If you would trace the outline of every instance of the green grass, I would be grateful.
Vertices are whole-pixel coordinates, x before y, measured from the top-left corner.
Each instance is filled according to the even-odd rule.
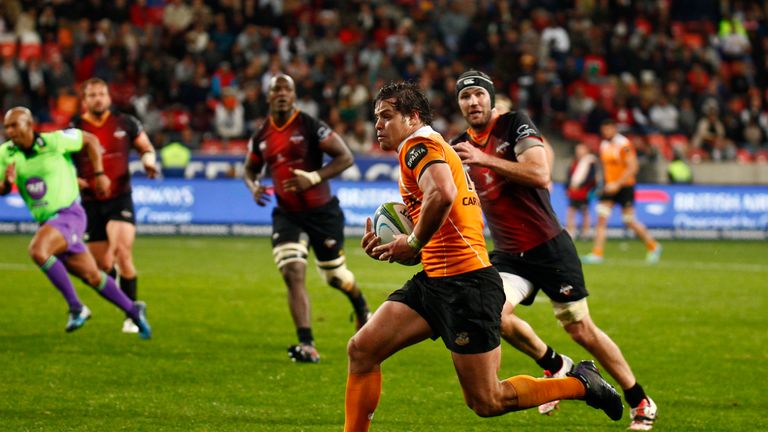
[[[290,363],[284,349],[295,340],[282,282],[272,263],[268,240],[252,238],[139,238],[134,252],[140,273],[139,293],[148,303],[154,338],[148,342],[120,333],[122,314],[77,281],[82,300],[93,310],[93,317],[83,329],[69,335],[63,332],[67,311],[62,299],[25,253],[29,236],[0,236],[0,427],[1,431],[341,431],[346,373],[345,343],[353,331],[348,302],[337,291],[324,287],[314,269],[308,272],[315,336],[323,358],[319,365]],[[745,431],[768,430],[763,410],[767,404],[768,348],[766,301],[768,297],[768,246],[763,242],[665,242],[665,254],[659,266],[645,266],[640,242],[609,242],[605,265],[585,267],[593,318],[620,346],[642,384],[659,405],[658,431]],[[531,410],[489,419],[478,418],[464,405],[450,357],[441,342],[428,341],[400,352],[384,364],[383,392],[372,431],[624,431],[629,421],[611,422],[602,413],[574,401],[563,402],[556,416],[544,417]],[[349,262],[370,302],[378,305],[410,275],[414,269],[374,262],[363,255],[355,238],[348,241]],[[549,344],[576,359],[590,357],[555,323],[549,304],[541,295],[534,305],[519,311]],[[500,376],[541,373],[534,362],[505,345]]]

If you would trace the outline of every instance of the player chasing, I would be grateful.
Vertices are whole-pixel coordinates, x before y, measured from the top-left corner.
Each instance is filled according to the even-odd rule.
[[[77,168],[82,200],[88,221],[85,240],[99,267],[117,280],[122,291],[134,302],[137,298],[137,273],[133,260],[132,251],[136,233],[134,205],[131,194],[129,159],[131,148],[135,148],[139,153],[148,178],[153,178],[158,174],[155,151],[141,124],[135,117],[112,110],[110,97],[107,84],[99,78],[91,78],[83,84],[83,101],[86,111],[82,116],[73,119],[72,126],[93,134],[98,138],[104,149],[103,160],[103,173],[110,181],[111,185],[106,194],[100,196],[95,193],[96,170],[85,152],[76,153],[73,159]],[[125,333],[137,333],[139,329],[130,317],[126,317],[121,330]]]
[[[343,249],[344,237],[344,217],[337,198],[332,195],[328,181],[353,164],[352,153],[342,139],[327,124],[304,113],[295,108],[296,95],[294,81],[289,75],[279,74],[270,79],[268,95],[270,115],[264,124],[250,139],[246,158],[244,180],[258,206],[265,206],[273,192],[278,202],[272,213],[273,223],[272,243],[274,260],[288,289],[289,306],[300,344],[289,346],[289,355],[294,361],[316,363],[321,359],[315,345],[311,327],[310,302],[305,282],[308,246],[314,250],[318,269],[328,285],[343,292],[352,304],[358,329],[368,321],[369,311],[366,301],[356,282],[354,274],[347,268]],[[262,171],[266,166],[271,173],[274,191],[260,183]],[[329,155],[332,159],[323,166],[323,154]]]
[[[646,263],[655,264],[659,262],[662,252],[662,246],[650,234],[642,223],[636,218],[634,208],[636,175],[638,171],[638,162],[634,147],[629,139],[619,133],[614,120],[608,119],[603,121],[600,131],[603,138],[600,144],[600,157],[604,176],[603,189],[599,197],[597,208],[598,218],[595,231],[595,237],[592,252],[582,258],[583,262],[589,264],[601,264],[604,259],[604,248],[608,221],[614,205],[619,205],[622,209],[622,221],[624,225],[630,228],[645,245],[647,250]]]
[[[110,186],[110,179],[104,175],[99,141],[94,135],[77,129],[70,129],[48,133],[35,134],[31,111],[23,107],[14,107],[7,112],[4,118],[5,135],[11,140],[0,145],[0,195],[8,194],[15,182],[23,199],[34,218],[40,225],[29,245],[30,256],[64,297],[69,307],[69,317],[65,330],[70,333],[83,326],[92,314],[89,308],[80,302],[69,276],[68,272],[79,278],[103,297],[125,312],[139,329],[138,335],[145,340],[151,338],[151,329],[146,317],[146,305],[139,301],[131,301],[118,287],[114,279],[98,268],[94,259],[82,241],[86,223],[86,215],[80,203],[77,179],[71,161],[71,154],[84,149],[95,169],[94,192],[100,196],[106,195]]]
[[[495,268],[500,272],[506,294],[501,331],[505,340],[537,361],[547,376],[558,377],[566,375],[572,363],[568,357],[559,355],[542,341],[527,323],[514,315],[514,309],[518,304],[531,305],[540,289],[550,298],[556,318],[573,339],[593,355],[622,388],[631,410],[631,430],[651,430],[656,417],[656,405],[639,384],[616,343],[591,320],[587,303],[587,293],[581,264],[571,236],[561,226],[552,208],[548,188],[551,172],[542,136],[528,116],[518,111],[510,111],[500,116],[494,108],[494,87],[490,76],[470,69],[459,77],[456,86],[458,105],[469,127],[465,132],[452,140],[453,147],[459,155],[476,187],[495,247],[489,256]],[[548,403],[539,408],[541,413],[550,413],[557,403]]]
[[[362,246],[368,255],[377,260],[403,263],[411,261],[420,253],[423,269],[390,296],[376,312],[368,323],[351,338],[348,345],[349,364],[345,400],[345,432],[367,431],[380,397],[382,381],[381,363],[400,350],[429,338],[440,338],[450,351],[466,403],[479,416],[488,417],[533,407],[556,399],[584,399],[591,406],[602,409],[611,419],[618,420],[623,411],[620,395],[600,376],[592,361],[581,362],[563,378],[539,379],[528,376],[516,376],[500,381],[497,376],[501,355],[499,329],[501,312],[505,299],[501,279],[489,260],[482,231],[483,225],[479,200],[457,154],[431,127],[432,115],[428,100],[414,83],[394,83],[383,87],[375,99],[376,132],[382,151],[397,151],[400,164],[400,192],[415,224],[411,235],[396,235],[392,242],[383,245],[372,229],[372,221],[368,218]]]

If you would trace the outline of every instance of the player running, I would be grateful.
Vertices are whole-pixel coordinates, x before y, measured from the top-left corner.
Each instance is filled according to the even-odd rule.
[[[485,243],[480,202],[456,152],[431,128],[432,114],[426,98],[414,83],[393,83],[382,88],[375,100],[376,132],[382,151],[397,151],[400,164],[400,193],[415,224],[411,235],[397,235],[392,242],[381,245],[381,239],[374,234],[368,218],[362,244],[366,253],[374,259],[391,262],[410,262],[420,253],[423,269],[390,296],[361,330],[348,343],[349,365],[345,404],[345,432],[367,431],[380,398],[382,377],[381,363],[400,350],[430,338],[440,338],[450,351],[466,404],[479,416],[488,417],[533,407],[555,399],[585,399],[589,405],[603,410],[611,418],[618,421],[623,410],[619,394],[600,377],[592,361],[581,362],[565,378],[539,379],[527,376],[516,376],[500,381],[497,375],[501,357],[499,330],[501,310],[505,300],[501,278],[490,262]]]
[[[79,202],[78,183],[70,157],[72,153],[84,149],[95,169],[94,190],[99,195],[106,194],[110,186],[109,178],[104,175],[99,141],[94,135],[75,129],[38,134],[34,132],[32,114],[26,107],[16,107],[9,110],[4,117],[5,135],[11,139],[0,146],[0,194],[4,195],[10,192],[14,182],[34,218],[40,225],[29,246],[29,252],[32,258],[62,295],[69,306],[69,319],[64,330],[71,332],[83,326],[91,315],[89,308],[81,303],[67,272],[79,278],[126,313],[139,329],[139,337],[146,339],[151,338],[151,329],[145,315],[146,305],[139,301],[133,302],[120,290],[112,277],[99,270],[93,257],[82,242],[86,221],[86,215]]]
[[[76,153],[73,159],[76,165],[81,188],[82,202],[87,215],[88,222],[85,241],[100,268],[115,278],[119,275],[119,287],[132,301],[137,299],[137,273],[133,260],[132,251],[136,233],[134,205],[132,200],[129,165],[129,155],[133,147],[141,154],[141,161],[148,177],[153,178],[157,175],[156,157],[154,149],[140,122],[132,116],[110,110],[111,101],[107,84],[97,77],[85,81],[83,88],[83,102],[87,111],[81,116],[73,119],[72,126],[97,136],[104,149],[103,160],[103,172],[112,184],[105,196],[95,194],[95,168],[85,152]],[[137,333],[138,329],[129,316],[125,318],[122,329],[123,333]]]
[[[530,305],[540,289],[550,298],[556,318],[573,339],[591,353],[620,385],[631,408],[632,422],[630,428],[636,430],[650,430],[655,420],[656,406],[637,381],[616,343],[592,321],[587,304],[588,294],[577,252],[571,237],[561,226],[552,208],[547,187],[550,180],[550,168],[540,132],[525,114],[514,110],[499,116],[494,107],[494,87],[489,75],[470,69],[457,79],[456,91],[459,107],[470,128],[451,141],[476,186],[495,246],[490,259],[501,274],[506,294],[505,317],[514,317],[512,312],[518,304]],[[537,360],[551,351],[524,321],[517,318],[509,323],[526,324],[513,327],[506,325],[501,329],[509,343]],[[566,371],[560,369],[548,369],[555,377]],[[542,407],[542,413],[552,408],[552,404]]]
[[[342,139],[327,124],[304,113],[295,108],[296,95],[294,81],[289,75],[279,74],[270,79],[268,95],[270,114],[266,122],[251,138],[245,164],[245,182],[258,205],[266,205],[272,191],[278,200],[272,214],[273,222],[272,244],[274,261],[281,273],[289,292],[289,305],[300,344],[289,347],[289,355],[294,361],[317,363],[320,357],[315,345],[311,327],[310,302],[305,283],[305,276],[309,246],[314,250],[319,271],[329,285],[343,292],[352,304],[358,329],[368,321],[369,310],[364,297],[357,285],[354,274],[347,268],[343,249],[344,237],[344,217],[337,198],[332,195],[328,181],[353,164],[352,153]],[[260,183],[264,166],[271,172],[274,190]],[[323,166],[324,154],[330,155],[331,160]]]

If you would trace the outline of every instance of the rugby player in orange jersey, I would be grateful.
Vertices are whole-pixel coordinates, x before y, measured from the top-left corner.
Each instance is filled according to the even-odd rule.
[[[622,209],[622,220],[625,225],[632,230],[647,247],[646,262],[650,264],[657,264],[662,254],[662,246],[650,234],[642,223],[636,219],[634,208],[636,175],[638,171],[638,163],[635,149],[630,140],[619,133],[614,120],[608,119],[601,124],[601,134],[603,138],[600,144],[599,151],[604,176],[603,187],[597,207],[598,218],[595,231],[595,238],[592,252],[582,258],[583,262],[590,264],[598,264],[603,262],[607,223],[614,205],[619,205]]]
[[[614,420],[620,418],[623,409],[618,393],[600,377],[592,362],[582,362],[565,378],[539,379],[528,376],[515,376],[502,381],[497,378],[501,355],[499,329],[501,312],[505,299],[501,278],[489,261],[483,234],[483,223],[479,200],[457,154],[431,126],[432,114],[427,99],[415,84],[399,82],[386,85],[375,98],[375,110],[377,138],[383,151],[397,150],[400,166],[400,192],[415,224],[411,235],[399,235],[390,243],[384,245],[371,229],[372,221],[368,218],[361,246],[370,257],[385,262],[410,262],[420,254],[423,269],[390,296],[361,330],[348,343],[349,364],[345,403],[345,432],[367,432],[381,393],[381,363],[399,350],[429,338],[440,338],[450,351],[467,405],[479,416],[488,417],[533,407],[554,399],[585,399],[590,406],[603,409]]]

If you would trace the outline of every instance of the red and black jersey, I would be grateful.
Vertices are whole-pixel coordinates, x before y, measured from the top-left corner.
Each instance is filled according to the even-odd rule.
[[[84,200],[107,200],[131,192],[129,164],[129,156],[135,140],[143,131],[143,127],[137,118],[130,115],[109,111],[99,123],[87,116],[77,116],[72,121],[72,126],[93,134],[97,136],[104,150],[102,157],[105,174],[109,177],[111,184],[109,192],[106,196],[97,198],[94,192],[94,171],[93,166],[86,151],[77,152],[73,158],[79,177],[85,178],[91,187],[80,191]]]
[[[328,182],[324,182],[298,193],[286,192],[282,185],[283,181],[295,177],[291,169],[300,169],[306,171],[315,171],[323,167],[323,152],[320,148],[320,144],[331,136],[332,130],[326,123],[300,111],[296,110],[284,125],[277,127],[271,115],[261,128],[254,133],[248,144],[249,151],[248,156],[256,166],[267,166],[272,178],[278,205],[287,211],[297,212],[315,208],[329,202],[333,197]]]
[[[549,191],[543,188],[535,188],[514,183],[492,169],[476,166],[465,167],[474,183],[495,245],[495,249],[509,253],[522,253],[555,237],[562,228],[551,206]],[[531,140],[521,143],[527,138],[535,138],[537,143],[543,143],[541,135],[527,115],[513,111],[500,116],[490,123],[487,130],[479,135],[469,129],[451,141],[451,144],[467,141],[488,154],[517,163],[517,155],[531,147]]]

